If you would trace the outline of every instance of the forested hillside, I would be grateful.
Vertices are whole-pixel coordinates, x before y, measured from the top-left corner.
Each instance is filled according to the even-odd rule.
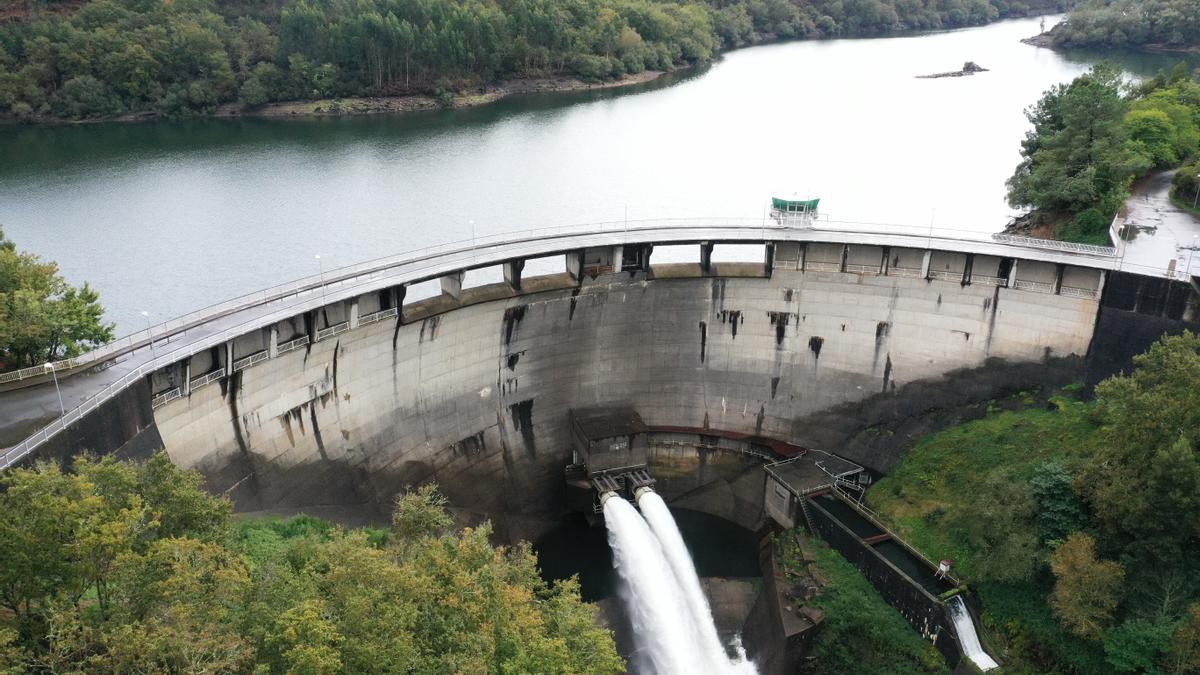
[[[1200,530],[1200,337],[1187,333],[1164,338],[1135,360],[1136,369],[1128,375],[1112,377],[1096,387],[1094,400],[1084,400],[1079,389],[1044,398],[1031,391],[991,405],[985,418],[920,438],[895,470],[871,489],[867,499],[904,537],[934,559],[952,558],[959,575],[979,593],[993,649],[1009,673],[1147,673],[1182,675],[1200,672]]]
[[[211,112],[221,103],[236,102],[252,106],[274,101],[429,93],[440,95],[479,83],[563,74],[594,81],[710,60],[718,51],[768,39],[879,35],[906,30],[969,26],[1030,12],[1030,3],[999,0],[109,0],[24,0],[24,12],[7,9],[0,16],[0,113],[23,119],[106,117],[128,112],[150,111],[169,116]],[[1030,0],[1039,12],[1062,7],[1066,0]]]
[[[1082,0],[1070,14],[1066,22],[1053,30],[1051,34],[1052,43],[1056,46],[1071,47],[1130,48],[1189,51],[1200,50],[1200,6],[1193,0]]]

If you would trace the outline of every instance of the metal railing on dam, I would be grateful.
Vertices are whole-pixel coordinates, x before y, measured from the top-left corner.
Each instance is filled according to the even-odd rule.
[[[449,243],[369,261],[307,277],[210,306],[118,340],[76,358],[52,364],[54,371],[74,370],[107,363],[127,355],[138,363],[118,378],[96,383],[96,391],[87,391],[82,403],[0,455],[0,469],[9,467],[50,438],[143,377],[163,367],[247,333],[332,303],[394,286],[409,285],[466,270],[608,246],[703,243],[736,244],[791,242],[821,242],[950,251],[1013,258],[1104,270],[1116,269],[1120,264],[1115,249],[1067,244],[1060,242],[982,234],[973,235],[956,230],[916,226],[818,221],[800,227],[763,218],[701,218],[613,222],[541,229],[484,236],[470,241]],[[47,374],[42,367],[0,376],[0,383]]]

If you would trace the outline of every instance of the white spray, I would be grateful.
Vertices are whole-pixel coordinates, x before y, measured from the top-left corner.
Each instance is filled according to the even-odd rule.
[[[745,660],[744,651],[739,649],[738,660],[729,659],[717,633],[708,602],[702,588],[692,560],[672,515],[662,498],[652,490],[640,489],[636,496],[639,508],[661,546],[673,573],[691,618],[690,624],[694,631],[695,643],[712,672],[753,674],[757,672],[752,663]]]
[[[625,587],[626,604],[633,627],[634,637],[641,655],[658,675],[691,675],[710,671],[702,653],[693,647],[692,638],[694,630],[671,569],[664,556],[662,548],[643,519],[631,504],[612,493],[606,493],[602,499],[609,543],[613,553],[614,564]]]

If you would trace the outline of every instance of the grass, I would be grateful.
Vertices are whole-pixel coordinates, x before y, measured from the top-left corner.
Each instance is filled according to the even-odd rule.
[[[235,531],[236,548],[244,554],[252,568],[257,562],[282,558],[291,541],[299,539],[310,539],[321,542],[327,542],[343,535],[343,530],[331,522],[307,515],[300,515],[286,518],[280,517],[251,518],[241,519],[236,522]],[[389,535],[387,528],[368,527],[359,529],[367,534],[368,542],[379,549],[386,545]]]
[[[902,460],[894,472],[878,482],[868,493],[869,504],[908,542],[934,559],[952,557],[961,576],[971,579],[976,554],[950,524],[954,515],[968,511],[976,488],[990,476],[1003,476],[1012,481],[1028,481],[1043,463],[1054,460],[1083,461],[1096,445],[1098,430],[1091,418],[1092,404],[1072,399],[1079,389],[1067,387],[1063,396],[1050,397],[1048,405],[1022,398],[1022,408],[1002,412],[990,405],[988,416],[921,438]],[[1007,673],[1105,672],[1104,654],[1100,644],[1073,637],[1058,624],[1046,602],[1053,581],[1044,569],[1031,580],[1004,583],[985,581],[972,584],[983,607],[982,621],[989,644],[998,647]]]
[[[970,577],[974,555],[946,526],[946,516],[964,510],[981,480],[993,472],[1006,472],[1015,480],[1028,480],[1043,462],[1086,455],[1097,430],[1090,418],[1090,404],[1055,396],[1049,406],[994,413],[984,418],[926,436],[919,440],[891,474],[879,481],[868,493],[868,503],[907,541],[932,559],[953,558],[961,573]]]
[[[857,568],[819,539],[810,539],[810,548],[816,564],[829,583],[812,602],[825,612],[825,621],[813,644],[814,672],[830,675],[869,673],[910,674],[948,672],[944,659],[928,641],[924,640],[899,612],[889,605]],[[803,575],[803,565],[798,547],[793,536],[788,534],[783,540],[782,564],[791,577]]]

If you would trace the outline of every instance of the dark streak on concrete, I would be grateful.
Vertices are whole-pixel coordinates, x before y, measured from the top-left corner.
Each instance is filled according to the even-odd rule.
[[[823,346],[824,339],[819,336],[811,336],[808,345],[815,358],[819,359],[821,350]]]
[[[780,380],[780,376],[771,377],[771,397],[773,400],[776,396],[777,391]]]
[[[323,440],[317,419],[315,402],[311,402],[309,405],[310,420],[314,433],[314,438],[316,442],[318,451],[323,460],[328,460],[329,458],[325,448]]]
[[[332,385],[334,397],[336,398],[338,394],[338,357],[340,350],[340,339],[335,343],[335,347],[333,351],[332,370]]]
[[[228,405],[230,409],[232,424],[236,442],[240,452],[247,463],[252,468],[250,478],[254,488],[253,492],[257,495],[262,495],[258,482],[257,471],[253,456],[250,452],[244,436],[237,402],[238,392],[240,388],[243,371],[239,371],[219,380],[223,395],[227,396]]]
[[[732,338],[736,339],[739,324],[742,320],[742,312],[739,310],[721,310],[719,316],[723,325],[727,323],[731,326],[732,334]]]
[[[506,309],[503,320],[504,342],[507,347],[510,343],[516,332],[517,326],[523,318],[525,314],[527,305],[520,305]]]
[[[578,286],[572,290],[569,302],[569,310],[568,321],[572,320],[577,307],[578,296],[580,292],[581,288]]]
[[[998,312],[998,304],[1000,289],[998,286],[993,289],[993,297],[985,300],[984,307],[984,311],[990,311],[987,328],[984,350],[985,356],[990,356],[990,349]]]
[[[706,351],[707,325],[704,321],[699,321],[700,337],[700,357],[701,363],[705,363]]]
[[[776,346],[777,350],[781,348],[786,333],[786,329],[790,322],[791,313],[787,312],[779,312],[769,311],[768,314],[771,324],[775,327]]]
[[[531,457],[536,457],[536,448],[532,418],[533,404],[533,398],[509,406],[513,426],[522,436],[527,454]]]
[[[890,351],[886,357],[883,379],[882,393],[887,393],[892,371],[892,362],[890,358]],[[894,387],[894,383],[890,384]]]
[[[511,354],[507,357],[506,364],[508,370],[513,371],[517,365],[521,355],[521,351],[516,353]]]

